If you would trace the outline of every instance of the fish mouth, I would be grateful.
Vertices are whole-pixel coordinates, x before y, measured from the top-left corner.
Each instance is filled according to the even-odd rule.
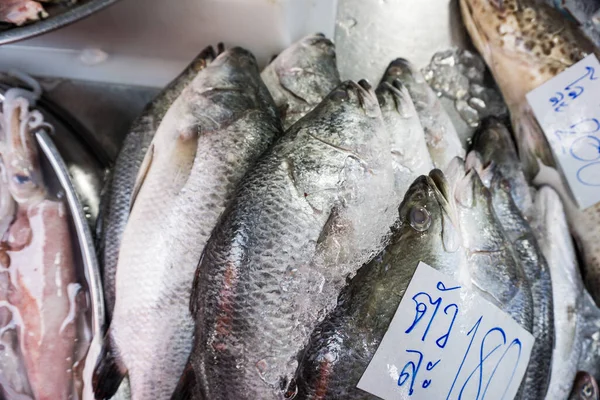
[[[404,77],[413,79],[413,72],[414,68],[411,63],[407,59],[401,58],[397,58],[391,62],[386,69],[384,75],[383,81],[394,82],[397,78]]]
[[[468,31],[475,46],[486,60],[492,55],[490,45],[491,41],[481,24],[475,16],[474,8],[479,5],[484,11],[487,5],[481,4],[472,5],[473,0],[460,0],[460,6],[463,22]],[[503,5],[503,0],[481,0],[477,3],[482,3],[489,2],[494,9],[489,11],[500,13],[504,12]]]
[[[336,101],[352,103],[357,103],[362,108],[367,111],[379,109],[379,104],[373,88],[369,82],[363,79],[357,83],[350,80],[343,82],[327,96],[332,100]]]

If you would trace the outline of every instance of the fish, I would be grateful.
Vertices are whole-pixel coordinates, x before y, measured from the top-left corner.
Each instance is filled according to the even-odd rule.
[[[493,0],[461,0],[460,4],[464,22],[475,46],[487,63],[501,91],[510,111],[513,130],[517,143],[518,152],[527,178],[537,186],[550,185],[561,195],[571,230],[583,259],[582,267],[585,284],[596,303],[600,305],[600,204],[581,210],[577,207],[559,171],[550,147],[526,99],[526,94],[590,54],[600,57],[600,51],[578,28],[573,22],[565,18],[554,8],[534,0],[507,0],[500,2]]]
[[[170,107],[185,88],[216,56],[215,50],[210,46],[202,51],[186,68],[183,72],[169,84],[147,105],[142,113],[133,123],[129,132],[125,137],[115,163],[111,178],[108,182],[102,201],[103,214],[101,218],[102,229],[99,234],[98,252],[102,266],[104,295],[107,318],[110,322],[115,301],[115,279],[119,252],[122,238],[132,205],[133,192],[137,176],[148,149],[158,127]]]
[[[196,319],[195,345],[189,362],[172,399],[203,398],[217,399],[244,398],[277,399],[286,389],[297,366],[296,356],[305,343],[315,325],[329,307],[334,307],[336,298],[347,277],[360,267],[358,259],[372,256],[351,251],[343,257],[355,261],[345,267],[329,250],[330,237],[336,237],[345,251],[353,250],[366,240],[369,244],[376,231],[366,228],[381,213],[373,195],[394,198],[389,138],[374,91],[366,81],[345,81],[333,90],[316,108],[294,124],[246,177],[208,242],[197,270],[190,307]],[[390,213],[389,220],[383,220],[383,230],[388,231],[395,220]],[[370,183],[376,181],[383,177],[386,188],[373,187]],[[322,258],[320,250],[328,255]]]
[[[328,39],[322,34],[312,34],[301,39],[287,48],[268,64],[262,72],[261,76],[272,96],[280,112],[283,126],[286,130],[297,121],[319,104],[325,96],[341,83],[339,73],[337,69],[335,47],[332,41]]]
[[[418,176],[428,174],[434,167],[426,144],[424,131],[417,112],[407,89],[398,79],[389,79],[385,74],[376,91],[386,128],[390,134],[392,161],[397,191],[398,205],[403,198],[406,191]]]
[[[554,399],[567,398],[576,375],[578,362],[581,356],[583,335],[582,322],[580,312],[584,289],[579,270],[575,248],[570,235],[564,210],[560,197],[550,186],[544,186],[539,189],[534,198],[534,218],[532,222],[532,228],[548,264],[552,280],[552,293],[554,300],[555,344],[552,356],[551,376],[546,396],[548,400]]]
[[[125,374],[129,378],[132,399],[169,398],[175,388],[186,363],[192,344],[194,325],[188,307],[194,274],[205,244],[227,203],[231,199],[240,180],[261,155],[282,132],[273,100],[261,80],[255,57],[247,50],[236,47],[223,52],[197,75],[170,106],[159,126],[143,162],[133,191],[132,208],[122,239],[116,274],[116,299],[113,315],[93,377],[94,393],[99,400],[113,396]]]
[[[385,249],[362,267],[341,292],[336,306],[313,331],[308,344],[299,356],[299,365],[292,383],[285,398],[310,399],[368,399],[375,398],[360,390],[356,386],[373,357],[393,318],[419,263],[423,262],[453,277],[463,276],[467,267],[464,253],[461,249],[447,244],[460,241],[460,237],[450,238],[449,234],[459,235],[459,230],[452,218],[451,206],[444,194],[443,174],[438,170],[434,170],[433,177],[425,175],[418,177],[409,188],[399,208],[399,219]]]
[[[530,221],[531,217],[533,204],[533,195],[534,189],[531,188],[520,163],[516,148],[510,132],[504,123],[502,123],[498,118],[490,117],[481,122],[479,129],[475,133],[472,140],[472,150],[474,150],[479,154],[484,165],[494,164],[494,167],[508,183],[511,189],[511,195],[512,199],[524,217]]]
[[[581,308],[578,312],[582,327],[582,346],[581,355],[578,364],[578,370],[586,372],[595,378],[600,376],[600,310],[587,290],[584,287],[583,294],[583,298],[581,301]]]
[[[444,171],[455,157],[465,158],[466,152],[450,118],[444,109],[437,96],[429,86],[421,73],[407,60],[399,58],[391,62],[384,75],[386,81],[392,83],[396,78],[406,87],[414,104],[424,130],[426,141],[434,166]]]
[[[533,302],[530,285],[523,268],[516,258],[510,241],[506,236],[492,202],[492,195],[484,185],[476,170],[465,167],[465,161],[456,157],[452,162],[446,175],[448,184],[447,192],[454,194],[449,197],[455,211],[462,240],[461,245],[466,249],[468,263],[474,290],[509,315],[527,331],[532,333],[533,315]]]
[[[529,363],[523,380],[522,394],[524,399],[543,399],[547,390],[550,378],[550,370],[554,345],[554,313],[552,291],[552,282],[548,264],[530,225],[520,211],[513,199],[513,189],[508,179],[504,177],[495,164],[484,165],[476,150],[468,154],[466,163],[468,168],[474,169],[480,176],[491,194],[493,208],[506,237],[511,245],[517,260],[525,273],[531,289],[533,304],[533,318],[532,333],[535,340],[533,345]],[[510,147],[495,147],[496,142],[488,141],[488,146],[495,148],[487,151],[495,153],[499,159],[503,158],[503,154],[512,151]]]
[[[565,70],[591,53],[600,54],[593,44],[578,28],[573,22],[565,18],[557,10],[542,2],[534,0],[459,0],[464,23],[476,48],[484,59],[501,91],[510,112],[512,124],[524,170],[530,180],[539,172],[538,160],[549,167],[556,167],[549,145],[528,104],[526,94]]]
[[[600,399],[600,391],[597,383],[595,378],[588,373],[583,371],[578,371],[573,384],[573,389],[569,395],[568,400],[596,400]]]
[[[3,0],[0,4],[0,21],[18,26],[21,26],[29,22],[33,22],[42,19],[47,18],[49,14],[45,11],[43,7],[39,2],[30,0]]]
[[[8,90],[3,101],[2,132],[0,155],[8,189],[15,203],[14,218],[2,240],[2,263],[8,271],[9,289],[5,300],[0,300],[0,306],[11,312],[12,324],[18,328],[20,350],[33,398],[42,400],[74,398],[77,391],[75,371],[79,360],[77,353],[77,343],[79,339],[78,322],[86,311],[84,290],[78,281],[75,266],[75,254],[71,242],[71,234],[67,207],[63,201],[52,196],[46,187],[34,135],[38,129],[50,129],[39,112],[29,109],[29,101]]]

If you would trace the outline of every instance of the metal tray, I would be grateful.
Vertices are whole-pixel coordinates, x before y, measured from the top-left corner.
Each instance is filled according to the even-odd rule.
[[[50,15],[46,19],[23,26],[10,28],[0,32],[0,45],[18,41],[33,37],[72,23],[88,16],[116,2],[118,0],[81,0],[78,4],[69,7],[58,5],[46,5],[46,10]]]

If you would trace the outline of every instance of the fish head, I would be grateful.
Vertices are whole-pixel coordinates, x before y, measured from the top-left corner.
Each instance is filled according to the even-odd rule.
[[[384,73],[382,80],[384,82],[392,83],[397,80],[409,85],[413,83],[426,83],[424,78],[411,62],[403,58],[398,58],[392,61],[391,61]]]
[[[594,46],[582,35],[571,21],[567,20],[556,10],[543,2],[534,0],[459,0],[464,22],[475,46],[484,58],[495,78],[512,113],[519,103],[525,101],[525,95],[530,91],[595,50]]]
[[[485,169],[493,165],[507,182],[511,189],[511,195],[515,203],[524,215],[529,215],[533,201],[530,187],[527,180],[522,164],[520,163],[516,148],[510,132],[502,122],[495,118],[489,118],[483,122],[480,128],[474,136],[472,149],[476,151],[484,168],[477,169],[485,184],[488,174],[484,173]]]
[[[14,97],[10,90],[6,92],[3,104],[2,133],[0,151],[8,190],[16,202],[21,203],[35,202],[45,197],[46,192],[42,172],[40,167],[37,146],[35,139],[35,132],[40,129],[49,128],[44,122],[42,114],[38,111],[29,109],[29,103],[24,97]]]
[[[446,179],[440,170],[433,170],[429,176],[420,176],[409,188],[399,209],[399,227],[404,241],[415,239],[419,242],[425,237],[447,252],[455,252],[460,246],[461,241],[459,231],[456,226],[455,213],[446,197],[448,185]]]
[[[598,400],[600,397],[600,391],[597,383],[594,377],[587,372],[579,371],[576,376],[569,400]]]
[[[276,58],[274,67],[280,83],[283,88],[305,103],[313,106],[319,103],[339,82],[339,73],[337,69],[335,47],[332,41],[321,34],[315,34],[304,38],[284,51]]]

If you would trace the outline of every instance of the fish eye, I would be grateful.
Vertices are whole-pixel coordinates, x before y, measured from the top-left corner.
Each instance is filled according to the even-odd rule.
[[[22,185],[31,182],[31,178],[27,175],[21,174],[15,174],[14,176],[14,180],[17,184]]]
[[[410,224],[412,228],[419,232],[423,232],[429,229],[431,225],[431,216],[429,212],[424,207],[420,206],[415,206],[411,208],[409,215]]]
[[[593,394],[592,384],[587,383],[583,386],[582,390],[582,394],[587,398],[587,397],[591,397]]]

